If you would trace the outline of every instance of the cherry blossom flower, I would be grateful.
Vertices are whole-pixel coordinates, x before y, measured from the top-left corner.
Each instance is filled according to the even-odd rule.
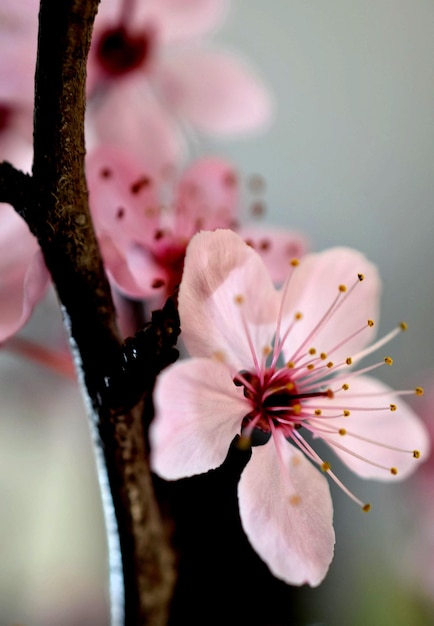
[[[275,576],[293,584],[318,585],[325,576],[333,555],[334,539],[331,499],[325,473],[365,510],[370,508],[349,491],[332,470],[330,460],[315,450],[315,440],[322,439],[348,467],[361,477],[388,481],[406,477],[417,467],[416,458],[427,456],[429,444],[425,428],[414,413],[397,397],[407,393],[420,394],[423,390],[395,391],[366,374],[380,365],[391,364],[390,357],[357,370],[352,367],[406,327],[402,325],[372,345],[381,283],[376,268],[361,253],[343,247],[305,256],[300,262],[291,263],[287,280],[280,290],[276,290],[260,257],[233,232],[222,230],[195,235],[188,247],[179,295],[179,309],[184,342],[191,357],[165,369],[157,383],[155,396],[156,414],[150,430],[152,468],[169,481],[216,469],[225,459],[230,442],[239,434],[238,445],[249,446],[253,441],[252,456],[241,476],[238,491],[241,522],[252,545]]]
[[[152,178],[146,165],[142,165],[128,152],[112,146],[102,146],[88,155],[87,168],[91,209],[104,260],[110,279],[118,291],[131,298],[152,300],[160,303],[175,291],[181,278],[186,248],[192,236],[200,230],[213,230],[217,228],[237,228],[245,239],[262,254],[277,283],[282,279],[282,268],[293,255],[304,255],[308,245],[306,238],[294,231],[240,226],[240,191],[237,173],[230,163],[218,157],[205,157],[193,162],[173,184],[164,186],[160,180]]]
[[[41,251],[35,237],[31,234],[25,222],[10,205],[0,204],[0,341],[3,341],[18,331],[28,320],[35,305],[44,297],[50,281],[49,273],[46,268]]]
[[[184,143],[180,130],[181,126],[214,136],[232,136],[256,129],[269,119],[271,109],[270,98],[263,84],[250,67],[236,55],[216,48],[205,41],[206,36],[219,25],[226,12],[227,4],[226,0],[149,0],[142,2],[131,0],[105,0],[101,5],[96,20],[88,64],[89,126],[89,141],[102,141],[128,147],[147,160],[150,156],[155,175],[178,162],[183,153]]]

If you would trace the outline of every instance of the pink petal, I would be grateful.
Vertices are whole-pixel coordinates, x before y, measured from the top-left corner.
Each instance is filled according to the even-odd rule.
[[[204,231],[193,237],[187,249],[183,276],[179,294],[179,307],[184,343],[192,356],[218,357],[237,371],[253,365],[253,349],[258,359],[262,359],[264,348],[268,347],[272,339],[277,315],[278,297],[270,278],[259,256],[233,232],[228,230],[219,230],[212,232]]]
[[[152,168],[145,163],[141,164],[132,154],[121,148],[111,145],[103,145],[97,149],[91,151],[86,160],[86,171],[88,180],[90,205],[95,226],[97,233],[106,233],[116,240],[118,247],[130,245],[133,241],[151,245],[154,239],[154,234],[160,227],[160,207],[158,183],[153,177],[151,172]]]
[[[355,283],[354,293],[342,294],[344,301],[308,342],[304,350],[315,347],[318,353],[325,352],[333,363],[338,363],[355,354],[373,340],[375,328],[368,327],[368,319],[378,322],[379,312],[380,279],[376,267],[357,251],[344,248],[334,248],[318,254],[304,256],[292,275],[284,307],[286,313],[291,321],[296,312],[302,312],[302,319],[296,323],[285,345],[285,358],[291,360],[295,350],[306,340],[339,294],[339,285],[345,285],[348,292]],[[337,350],[333,349],[361,327],[366,329]],[[365,278],[361,283],[358,279],[358,274],[363,274]]]
[[[169,57],[162,59],[160,66],[154,77],[155,83],[163,95],[167,106],[171,108],[175,115],[193,125],[201,132],[212,135],[225,136],[249,132],[262,126],[270,119],[272,106],[270,97],[266,89],[250,67],[235,55],[197,47],[180,51]]]
[[[227,0],[147,0],[147,3],[137,3],[143,5],[142,12],[157,27],[159,39],[166,43],[184,41],[207,34],[221,22],[226,12],[228,4]]]
[[[274,439],[262,446],[254,447],[252,457],[241,475],[238,491],[241,521],[244,529],[254,549],[267,564],[274,576],[294,585],[306,584],[317,586],[325,576],[332,559],[335,538],[332,524],[333,510],[327,480],[307,459],[277,432]]]
[[[237,229],[238,234],[256,250],[263,260],[275,284],[282,284],[288,275],[290,261],[295,258],[299,259],[307,253],[309,246],[306,236],[294,231],[260,226],[243,226]]]
[[[152,176],[164,177],[173,167],[177,166],[184,153],[184,141],[179,130],[160,102],[158,102],[148,88],[146,75],[136,72],[112,85],[108,85],[107,90],[87,106],[89,146],[111,143],[121,148],[131,150],[147,168]]]
[[[323,411],[320,424],[321,428],[337,430],[343,428],[347,431],[347,435],[331,434],[324,435],[334,451],[350,469],[362,477],[383,480],[399,480],[406,477],[418,468],[421,461],[428,458],[430,447],[429,435],[425,426],[413,410],[386,385],[375,379],[365,376],[360,376],[349,381],[349,390],[340,392],[327,402],[327,410]],[[332,407],[344,405],[350,410],[350,416],[327,420],[327,414],[335,415],[339,412]],[[333,446],[333,442],[346,447],[364,459],[382,466],[377,467]],[[422,456],[419,460],[413,457],[412,450],[418,450]],[[358,435],[380,445],[357,439]],[[398,406],[396,411],[390,411],[390,403]],[[390,467],[399,470],[397,475],[391,474]],[[390,450],[388,446],[395,447],[403,451]],[[374,410],[356,410],[357,407]],[[382,406],[385,410],[375,410]]]
[[[3,341],[19,330],[28,320],[37,302],[43,298],[49,284],[50,277],[37,242],[25,223],[9,205],[0,204],[0,251],[0,341]]]
[[[231,228],[234,224],[239,198],[239,190],[236,170],[229,162],[217,157],[205,157],[192,163],[183,174],[179,182],[176,195],[175,204],[178,220],[178,229],[189,237],[200,229],[211,230],[218,228]]]
[[[165,479],[176,479],[204,472],[217,467],[224,461],[231,442],[240,429],[242,419],[248,410],[248,404],[239,388],[235,387],[227,368],[220,363],[207,359],[194,359],[176,363],[163,372],[157,381],[155,396],[156,415],[150,429],[151,455],[151,464],[154,470]]]

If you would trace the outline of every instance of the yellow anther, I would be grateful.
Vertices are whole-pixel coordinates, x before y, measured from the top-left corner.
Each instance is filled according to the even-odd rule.
[[[388,357],[385,357],[384,361],[387,365],[391,366],[393,364],[393,360],[390,356],[386,356]]]
[[[235,303],[239,305],[240,305],[244,303],[244,297],[240,294],[239,294],[234,297],[234,299]]]
[[[415,390],[416,395],[420,396],[424,394],[424,389],[421,387],[416,387]]]
[[[393,412],[397,410],[397,406],[394,404],[390,404],[390,410]]]
[[[374,321],[370,319],[369,318],[368,322],[367,322],[369,327],[373,327],[374,325]]]
[[[348,410],[344,410],[343,413],[344,417],[346,417],[350,416],[350,411]]]
[[[313,370],[315,366],[314,365],[313,363],[309,364],[307,366],[308,371],[309,370]]]
[[[212,359],[213,359],[219,362],[224,363],[226,359],[225,353],[222,351],[215,351],[212,355]]]
[[[369,512],[371,510],[371,506],[368,502],[367,504],[363,505],[362,510],[365,512]]]
[[[330,470],[331,468],[331,466],[329,462],[323,462],[321,466],[321,470],[324,472],[326,472]]]
[[[345,383],[342,385],[342,389],[345,390],[345,391],[349,389],[349,385]]]
[[[292,406],[292,408],[295,414],[299,414],[301,412],[302,408],[301,404],[296,404]]]
[[[316,349],[312,347],[312,348],[309,349],[309,354],[313,356],[314,355],[316,354]]]
[[[289,497],[289,503],[293,506],[298,506],[301,502],[301,498],[299,494],[294,494]]]
[[[400,324],[400,328],[403,332],[404,331],[408,330],[408,324],[405,322],[401,322]]]
[[[350,357],[348,357],[345,362],[346,362],[347,365],[351,365],[352,363],[352,358]]]
[[[419,459],[421,455],[419,450],[414,450],[413,453],[413,457],[417,459]]]
[[[326,394],[327,392],[327,397],[330,399],[334,398],[334,394],[333,390],[329,388],[328,390],[327,388]]]
[[[293,258],[292,260],[291,258],[290,265],[294,267],[298,266],[300,262],[299,259],[295,258]]]
[[[316,416],[320,416],[322,413],[323,412],[319,409],[316,409],[314,412],[314,413]]]
[[[301,320],[303,316],[301,312],[296,312],[294,316],[295,320],[299,321],[300,320]]]
[[[251,440],[250,438],[243,435],[240,435],[236,442],[236,447],[240,450],[249,450],[251,447]]]
[[[323,351],[320,355],[320,357],[323,361],[324,360],[327,358],[327,354],[324,352]]]
[[[346,435],[347,431],[345,430],[347,429],[341,428],[339,430],[339,435],[343,436]]]
[[[269,346],[265,346],[263,349],[263,356],[267,357],[272,351],[272,348]]]
[[[347,287],[345,285],[341,284],[338,288],[341,293],[343,293],[347,291]]]
[[[332,361],[329,361],[326,365],[326,367],[330,369],[333,368],[334,364]]]
[[[295,386],[293,382],[289,381],[285,386],[286,389],[290,391],[294,389]]]
[[[395,467],[391,467],[390,469],[390,473],[393,475],[397,475],[398,473],[398,469]]]
[[[358,278],[361,283],[364,279],[365,278],[364,274],[360,273],[359,272],[358,277]]]

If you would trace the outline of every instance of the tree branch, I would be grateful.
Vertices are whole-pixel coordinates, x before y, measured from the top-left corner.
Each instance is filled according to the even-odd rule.
[[[119,579],[117,545],[121,547],[125,603],[125,624],[132,626],[146,624],[157,626],[165,624],[174,581],[172,553],[168,545],[153,492],[148,462],[142,416],[142,402],[137,403],[137,394],[114,400],[109,386],[112,380],[118,380],[123,361],[122,342],[117,328],[115,311],[90,216],[84,166],[85,147],[84,132],[86,63],[93,24],[99,0],[40,0],[38,55],[35,79],[34,156],[32,176],[25,175],[6,163],[0,164],[0,200],[13,204],[38,239],[59,298],[72,345],[75,349],[76,365],[81,376],[93,427],[107,526],[112,534],[109,538],[112,580]],[[119,625],[119,604],[113,596],[113,624]],[[149,353],[146,357],[151,364],[155,355]],[[111,494],[103,493],[108,484]]]

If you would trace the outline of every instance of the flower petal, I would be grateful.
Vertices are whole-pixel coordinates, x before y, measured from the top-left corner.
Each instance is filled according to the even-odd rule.
[[[260,257],[233,232],[228,230],[218,230],[213,232],[201,232],[193,237],[187,249],[183,276],[179,293],[179,308],[184,342],[191,356],[218,357],[233,368],[235,372],[252,365],[255,356],[261,360],[265,348],[269,347],[273,337],[278,304],[278,295]]]
[[[305,351],[313,346],[320,352],[325,352],[333,362],[338,363],[355,354],[372,341],[375,329],[368,326],[368,319],[378,321],[379,311],[380,279],[376,267],[357,251],[345,248],[332,248],[321,253],[306,255],[292,274],[284,305],[285,314],[292,320],[295,312],[302,312],[302,319],[295,324],[285,344],[284,351],[286,360],[292,360],[294,353],[303,343]],[[342,303],[312,337],[312,332],[338,296],[342,299]],[[336,345],[349,338],[355,331],[363,328],[367,328],[335,350]],[[348,293],[343,293],[338,290],[341,285],[346,286]],[[358,274],[364,274],[364,280],[358,281]],[[349,293],[354,284],[354,291]]]
[[[334,532],[332,523],[333,509],[327,481],[297,449],[286,441],[277,431],[270,442],[262,446],[254,447],[251,459],[242,473],[238,490],[241,521],[244,529],[253,547],[269,567],[273,575],[290,584],[299,585],[306,583],[312,586],[318,585],[323,579],[333,558]]]
[[[25,222],[9,205],[1,204],[0,209],[1,224],[0,239],[0,341],[5,340],[19,330],[28,320],[37,302],[43,298],[49,285],[50,277],[35,237],[31,234]]]
[[[360,376],[349,381],[349,390],[340,392],[327,402],[327,407],[320,419],[315,421],[315,425],[331,430],[337,434],[325,434],[324,438],[343,462],[353,471],[361,477],[388,481],[403,479],[417,469],[421,461],[428,458],[430,446],[429,436],[425,426],[413,410],[385,384],[368,376]],[[345,405],[350,412],[350,416],[327,419],[327,414],[335,414],[340,412],[333,407]],[[334,446],[333,442],[349,449],[363,458],[358,458]],[[412,450],[418,450],[422,458],[418,459],[413,457]],[[363,461],[364,458],[383,467],[382,468]],[[338,433],[339,429],[345,429],[346,434],[342,436]],[[398,469],[398,474],[391,473],[390,468]],[[391,404],[397,407],[394,411],[389,410]],[[391,450],[390,446],[406,451]],[[371,442],[356,438],[367,438]],[[376,410],[382,406],[384,410]]]
[[[239,189],[236,171],[233,166],[222,158],[214,157],[206,157],[197,160],[188,167],[179,181],[175,203],[178,226],[176,231],[184,234],[189,238],[201,229],[210,230],[217,228],[230,228],[234,226],[239,197]]]
[[[241,421],[250,408],[241,390],[234,385],[228,370],[223,364],[207,359],[193,359],[179,362],[168,368],[158,378],[155,393],[156,414],[150,428],[151,456],[151,465],[154,471],[166,479],[177,479],[208,471],[221,465],[227,454],[229,446],[235,435],[240,433]]]
[[[299,259],[306,254],[309,246],[307,238],[300,233],[294,231],[260,226],[250,226],[243,226],[237,229],[238,234],[256,250],[263,260],[275,284],[282,284],[288,275],[288,262],[295,258]]]
[[[225,136],[249,132],[262,126],[270,120],[272,107],[271,98],[265,87],[249,66],[236,55],[206,49],[191,47],[161,59],[159,70],[155,75],[155,82],[173,113],[194,126],[201,132],[212,135]]]
[[[149,0],[145,3],[138,3],[138,10],[143,4],[142,13],[156,26],[160,40],[169,43],[187,40],[207,34],[221,22],[227,10],[227,0]],[[135,19],[140,19],[140,14]]]

